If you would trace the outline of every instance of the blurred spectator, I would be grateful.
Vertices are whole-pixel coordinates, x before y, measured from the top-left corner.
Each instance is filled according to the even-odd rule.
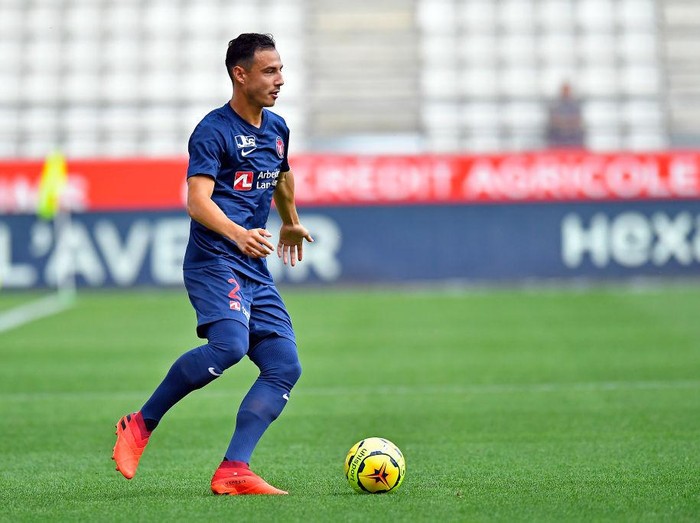
[[[559,97],[550,104],[549,111],[547,129],[547,140],[549,148],[584,148],[585,144],[585,135],[581,113],[581,102],[573,96],[571,86],[568,82],[564,82],[560,89]]]

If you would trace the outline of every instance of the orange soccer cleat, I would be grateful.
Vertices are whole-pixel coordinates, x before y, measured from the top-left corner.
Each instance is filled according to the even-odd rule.
[[[113,450],[112,458],[116,463],[116,470],[120,472],[125,478],[130,479],[135,475],[139,461],[151,434],[146,428],[141,412],[136,412],[125,416],[120,419],[116,426],[116,430],[117,440]]]
[[[215,473],[211,482],[211,488],[213,493],[223,495],[284,495],[288,494],[287,492],[276,488],[270,485],[250,470],[246,465],[235,462],[223,461]]]

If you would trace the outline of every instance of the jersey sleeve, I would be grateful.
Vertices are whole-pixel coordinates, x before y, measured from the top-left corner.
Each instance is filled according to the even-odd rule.
[[[280,169],[281,172],[286,172],[290,170],[290,166],[288,160],[289,140],[290,132],[288,128],[286,128],[284,154],[282,162]]]
[[[195,129],[192,134],[188,143],[189,161],[187,172],[187,178],[195,175],[202,174],[210,176],[216,179],[221,167],[221,159],[225,149],[222,136],[209,126],[200,124]]]

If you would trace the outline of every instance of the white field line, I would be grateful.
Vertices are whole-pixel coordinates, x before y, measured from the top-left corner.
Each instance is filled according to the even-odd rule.
[[[71,306],[71,300],[60,294],[54,294],[0,313],[0,333],[2,333],[40,319],[46,317],[62,312]]]
[[[405,385],[370,387],[301,387],[293,392],[292,396],[313,397],[345,397],[361,395],[360,388],[368,393],[404,396],[421,395],[474,395],[539,393],[599,392],[673,390],[689,390],[700,389],[700,380],[687,380],[685,381],[639,381],[560,383],[457,385],[421,385],[411,386]],[[0,397],[5,401],[16,401],[16,402],[54,399],[59,400],[109,401],[126,399],[145,400],[151,393],[147,391],[112,392],[73,392],[62,392],[18,392],[0,393]],[[229,397],[233,394],[245,393],[247,389],[237,388],[227,391],[204,392],[207,398]]]

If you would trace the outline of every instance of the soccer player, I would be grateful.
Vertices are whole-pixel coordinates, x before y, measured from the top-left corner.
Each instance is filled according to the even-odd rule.
[[[274,106],[283,83],[282,64],[271,35],[246,33],[229,42],[225,63],[233,85],[233,95],[228,103],[205,116],[192,133],[189,143],[187,210],[191,218],[190,235],[184,259],[184,279],[189,298],[196,312],[198,337],[207,338],[207,343],[189,351],[176,360],[162,382],[138,412],[126,415],[117,422],[117,439],[113,454],[117,469],[129,480],[133,477],[149,438],[165,413],[187,394],[208,384],[247,355],[260,369],[259,376],[243,400],[237,413],[235,430],[223,460],[212,478],[211,489],[215,494],[287,494],[267,483],[248,468],[251,454],[268,426],[280,415],[301,372],[292,323],[267,267],[265,258],[275,250],[265,226],[273,197],[282,222],[276,252],[285,264],[294,265],[303,258],[303,241],[313,242],[308,230],[300,224],[294,201],[294,179],[288,163],[289,130],[283,118],[264,108]]]

